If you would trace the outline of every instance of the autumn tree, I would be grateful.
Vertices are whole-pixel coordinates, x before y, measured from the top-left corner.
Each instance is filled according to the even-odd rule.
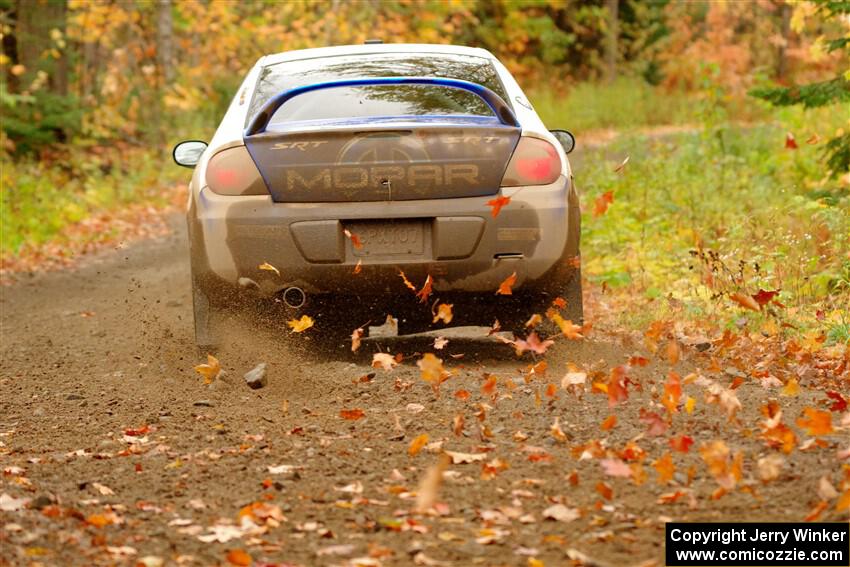
[[[850,99],[850,70],[825,80],[798,85],[786,86],[775,86],[752,89],[751,95],[763,99],[777,106],[801,105],[805,108],[813,108],[831,105],[844,105],[845,112]],[[850,132],[843,131],[828,140],[824,150],[827,164],[831,176],[836,177],[850,170]],[[850,17],[850,0],[832,0],[818,4],[817,13],[827,22],[835,22],[840,24],[840,20]],[[844,36],[827,40],[824,47],[828,53],[842,52],[850,57],[850,36],[845,28]]]

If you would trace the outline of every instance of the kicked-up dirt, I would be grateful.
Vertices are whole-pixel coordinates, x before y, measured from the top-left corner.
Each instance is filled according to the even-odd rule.
[[[39,275],[2,289],[2,342],[0,354],[0,565],[260,565],[663,565],[665,521],[758,521],[847,520],[838,505],[847,473],[848,417],[838,402],[850,396],[846,377],[831,377],[836,399],[801,379],[799,393],[728,367],[710,369],[714,344],[684,349],[682,359],[592,331],[582,340],[559,339],[544,355],[516,357],[511,347],[486,337],[486,329],[444,334],[449,344],[437,351],[431,338],[369,340],[354,355],[342,341],[360,322],[326,315],[301,335],[285,327],[236,325],[217,356],[225,373],[209,385],[192,369],[206,359],[194,346],[186,244],[181,219],[174,218],[174,234],[97,255],[75,270]],[[451,374],[436,394],[416,363],[426,351],[437,355]],[[264,361],[268,384],[257,390],[247,387],[242,375]],[[374,352],[405,356],[392,371],[370,366]],[[782,422],[794,438],[783,452],[781,429],[772,443],[765,437]],[[830,428],[812,422],[830,415]]]

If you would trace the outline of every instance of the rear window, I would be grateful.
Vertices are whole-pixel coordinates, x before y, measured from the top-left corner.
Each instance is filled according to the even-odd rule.
[[[249,121],[271,97],[282,91],[305,85],[330,81],[359,78],[402,76],[406,77],[427,76],[465,80],[483,85],[507,100],[503,85],[490,61],[480,57],[439,53],[417,54],[393,53],[350,56],[326,57],[285,62],[263,67],[249,111]],[[492,112],[485,102],[472,93],[458,89],[417,85],[374,86],[346,87],[315,91],[298,96],[285,103],[273,116],[271,123],[299,120],[309,120],[379,116],[438,115],[470,115],[491,116]]]

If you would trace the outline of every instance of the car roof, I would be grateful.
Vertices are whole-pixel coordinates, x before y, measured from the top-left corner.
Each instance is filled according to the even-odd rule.
[[[387,44],[358,44],[296,50],[267,55],[258,60],[259,65],[271,65],[283,62],[315,58],[349,55],[360,55],[398,53],[439,53],[457,55],[475,56],[490,59],[494,59],[493,55],[487,50],[480,48],[443,44],[420,44],[391,43]]]

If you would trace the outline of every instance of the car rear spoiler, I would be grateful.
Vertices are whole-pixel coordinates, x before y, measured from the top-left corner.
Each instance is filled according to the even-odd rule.
[[[244,137],[264,133],[271,119],[277,110],[290,99],[309,92],[333,88],[346,87],[392,85],[422,85],[460,89],[472,93],[484,101],[503,125],[515,127],[520,126],[513,111],[499,95],[484,86],[464,80],[432,77],[377,77],[331,81],[306,85],[283,91],[274,96],[266,102],[244,131]]]

